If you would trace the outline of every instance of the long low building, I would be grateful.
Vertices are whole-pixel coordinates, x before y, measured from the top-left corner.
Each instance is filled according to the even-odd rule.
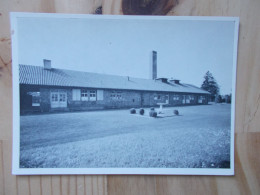
[[[178,80],[163,78],[156,78],[156,73],[154,69],[152,72],[153,79],[145,79],[122,76],[109,75],[52,68],[50,60],[44,60],[44,66],[19,65],[20,99],[20,109],[21,113],[34,112],[70,111],[85,110],[94,110],[103,109],[152,107],[158,106],[158,103],[164,103],[170,106],[208,104],[209,93],[193,85],[182,83]]]

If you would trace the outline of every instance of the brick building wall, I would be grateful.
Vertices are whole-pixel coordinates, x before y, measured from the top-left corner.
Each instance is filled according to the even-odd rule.
[[[208,104],[208,95],[202,94],[183,93],[143,91],[125,90],[101,89],[79,88],[67,87],[63,87],[33,86],[25,85],[20,88],[20,92],[21,104],[25,104],[20,106],[22,110],[37,110],[42,112],[63,111],[93,110],[104,109],[134,108],[147,107],[157,107],[159,103],[167,103],[168,101],[168,106],[191,105],[204,104]],[[73,89],[83,90],[84,89],[88,91],[88,94],[92,90],[96,91],[96,96],[94,101],[89,99],[85,101],[81,99],[77,100],[73,100]],[[51,108],[51,93],[66,93],[66,101],[65,103],[66,107],[58,108]],[[40,91],[40,102],[39,106],[35,107],[30,106],[32,100],[26,94],[32,91]],[[97,91],[102,91],[102,93],[98,94]],[[103,97],[96,97],[101,94]],[[26,96],[26,102],[24,100]]]

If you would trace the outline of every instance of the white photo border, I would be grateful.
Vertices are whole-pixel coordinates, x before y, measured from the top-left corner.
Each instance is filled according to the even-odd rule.
[[[236,86],[237,53],[238,45],[239,23],[239,17],[211,17],[189,16],[135,16],[95,15],[73,14],[61,14],[39,13],[26,13],[14,12],[10,13],[11,23],[12,53],[13,97],[13,143],[12,166],[12,174],[17,175],[54,175],[58,174],[61,175],[73,174],[105,175],[109,174],[118,175],[126,174],[137,175],[234,175],[234,144],[235,122],[235,108]],[[58,18],[69,19],[73,18],[77,19],[80,18],[97,19],[101,18],[106,19],[118,19],[125,20],[129,19],[154,20],[176,20],[183,21],[187,20],[192,21],[230,21],[235,23],[234,34],[233,64],[232,93],[231,116],[231,126],[230,159],[230,168],[157,168],[19,168],[20,146],[20,110],[19,79],[18,56],[18,46],[17,23],[17,18]]]

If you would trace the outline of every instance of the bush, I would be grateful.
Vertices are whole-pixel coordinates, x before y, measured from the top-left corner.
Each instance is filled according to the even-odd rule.
[[[153,111],[156,109],[153,107],[151,107],[150,110]]]
[[[174,110],[173,112],[175,115],[179,115],[179,111],[178,110]]]
[[[135,114],[136,112],[137,111],[133,108],[130,109],[130,114]]]
[[[150,117],[157,117],[157,112],[155,111],[150,111],[149,114]]]
[[[142,115],[143,115],[145,111],[143,111],[145,110],[141,108],[139,111],[139,114]]]

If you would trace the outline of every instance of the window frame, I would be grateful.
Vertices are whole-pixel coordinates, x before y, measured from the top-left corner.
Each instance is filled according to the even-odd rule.
[[[52,93],[51,96],[51,102],[59,102],[59,97],[58,93]]]
[[[124,92],[120,91],[111,91],[110,96],[111,99],[114,100],[122,100],[123,98],[122,93]]]
[[[80,97],[81,101],[89,101],[89,97],[88,90],[86,89],[81,89],[81,91],[80,95],[81,93]]]
[[[174,102],[175,101],[179,101],[180,97],[180,95],[174,94],[173,97]]]
[[[89,101],[96,101],[97,99],[97,91],[95,90],[89,90]],[[94,96],[93,97],[93,95],[94,95]]]

